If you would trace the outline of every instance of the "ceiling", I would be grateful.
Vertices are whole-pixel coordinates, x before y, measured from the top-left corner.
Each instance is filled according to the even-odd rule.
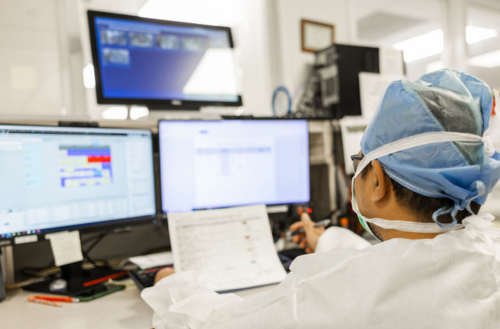
[[[352,0],[358,32],[358,38],[361,42],[376,43],[382,46],[389,46],[393,44],[431,31],[440,28],[444,25],[446,18],[446,2],[442,0]],[[467,25],[471,25],[495,29],[500,32],[500,1],[497,1],[498,7],[497,11],[489,7],[478,5],[484,2],[485,6],[492,3],[487,0],[484,1],[478,0],[468,2],[474,4],[467,7]]]
[[[391,47],[396,43],[442,28],[446,25],[446,12],[448,1],[440,0],[350,0],[353,9],[359,43],[381,47]],[[498,32],[499,36],[472,44],[468,45],[468,56],[471,57],[491,52],[500,49],[500,0],[467,0],[468,5],[466,9],[466,25],[494,29]],[[479,77],[494,87],[500,87],[500,66],[492,69],[469,66],[468,73]],[[415,78],[426,72],[426,65],[441,61],[441,55],[435,55],[407,64],[407,71],[409,78]]]

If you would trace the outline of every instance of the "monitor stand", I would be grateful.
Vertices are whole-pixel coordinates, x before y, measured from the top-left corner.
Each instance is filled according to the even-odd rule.
[[[151,109],[150,107],[147,119],[156,121],[159,120],[197,120],[219,120],[221,116],[218,114],[209,113],[205,113],[200,111],[190,110],[167,110]]]
[[[61,266],[61,277],[47,280],[31,284],[22,288],[25,290],[42,293],[62,295],[74,297],[87,293],[98,288],[102,288],[105,283],[109,280],[122,278],[128,276],[128,271],[121,271],[100,267],[87,270],[82,269],[82,261]]]
[[[224,116],[234,116],[241,115],[242,111],[238,112],[239,107],[222,107],[208,106],[204,107],[189,109],[183,109],[152,107],[148,107],[149,113],[144,119],[157,121],[162,119],[169,120],[220,120]]]

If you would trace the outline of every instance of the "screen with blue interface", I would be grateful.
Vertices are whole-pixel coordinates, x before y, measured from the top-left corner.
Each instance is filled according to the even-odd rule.
[[[309,176],[309,158],[308,125],[306,120],[225,120],[221,121],[160,121],[159,129],[161,176],[162,208],[165,213],[255,204],[287,204],[308,202],[310,197]]]
[[[227,30],[168,24],[159,24],[130,19],[124,19],[95,16],[94,20],[96,45],[98,54],[103,97],[110,98],[206,101],[229,102],[238,102],[238,94],[233,52]]]
[[[0,239],[23,234],[29,234],[69,227],[74,227],[102,223],[115,220],[153,216],[156,211],[155,207],[152,144],[151,132],[146,130],[107,129],[103,128],[74,128],[27,126],[0,126],[0,205]]]

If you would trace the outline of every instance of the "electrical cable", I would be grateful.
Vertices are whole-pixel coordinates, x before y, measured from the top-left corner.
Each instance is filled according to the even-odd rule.
[[[81,242],[82,246],[87,243],[91,241],[94,241],[96,238],[96,236],[100,236],[102,234],[109,231],[105,230],[102,230],[102,231],[97,232],[97,234],[93,235],[92,236],[85,239],[82,239]]]
[[[100,235],[99,235],[91,245],[92,246],[88,247],[85,251],[82,247],[82,253],[85,259],[86,259],[95,266],[96,269],[98,266],[95,261],[90,258],[89,254],[92,249],[107,235],[109,234],[109,231],[101,231]],[[88,238],[85,242],[89,241]]]
[[[292,98],[286,87],[282,86],[280,86],[276,88],[273,94],[272,100],[272,104],[273,116],[277,117],[276,113],[275,104],[276,98],[279,92],[284,92],[286,95],[288,99],[288,108],[287,113],[289,114],[291,113],[292,99]]]
[[[296,100],[295,101],[296,104],[298,100],[298,105],[295,106],[295,111],[300,111],[300,106],[302,102],[302,97],[298,97],[302,95],[302,90],[307,88],[311,82],[313,78],[313,74],[309,74],[311,75],[305,80],[297,87],[292,95],[292,100]],[[293,107],[294,103],[293,105],[292,103],[292,109]]]
[[[86,259],[96,267],[110,267],[108,263],[109,262],[103,261],[106,265],[97,265],[95,261],[89,256],[90,252],[97,244],[101,242],[104,237],[111,233],[124,233],[129,232],[133,229],[129,226],[122,228],[117,228],[113,230],[101,230],[97,236],[93,236],[84,240],[83,239],[81,243],[82,245],[82,253],[85,259]],[[83,245],[91,241],[95,241],[86,249],[83,248]]]

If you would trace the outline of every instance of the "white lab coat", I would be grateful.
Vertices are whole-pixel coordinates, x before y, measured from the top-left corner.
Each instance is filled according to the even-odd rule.
[[[471,216],[464,221],[465,229],[442,234],[433,239],[418,240],[394,239],[359,250],[349,249],[326,251],[299,257],[293,262],[290,273],[283,282],[273,290],[245,301],[233,294],[219,295],[203,286],[203,275],[190,272],[177,273],[160,281],[156,286],[143,290],[142,297],[154,310],[153,326],[157,329],[172,328],[350,328],[416,328],[467,328],[500,328],[500,229],[491,227],[493,216],[489,215]],[[334,248],[339,246],[363,248],[367,243],[346,230],[336,228],[327,230],[318,243],[318,249]]]

